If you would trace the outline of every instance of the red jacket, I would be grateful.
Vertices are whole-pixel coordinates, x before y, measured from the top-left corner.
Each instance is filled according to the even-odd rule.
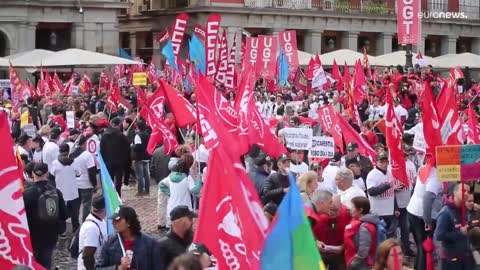
[[[330,219],[330,216],[326,214],[316,214],[312,208],[306,208],[307,216],[313,220],[314,222],[312,229],[314,235],[316,240],[320,241],[327,245],[343,245],[345,227],[351,222],[351,217],[348,209],[342,206],[339,213],[338,217],[334,219]]]

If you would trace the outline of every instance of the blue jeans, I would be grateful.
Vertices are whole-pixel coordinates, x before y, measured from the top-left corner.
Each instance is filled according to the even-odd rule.
[[[140,193],[144,192],[149,194],[150,190],[150,182],[149,165],[149,161],[135,161],[135,169],[137,180],[137,192]]]
[[[93,194],[93,188],[90,188],[86,189],[78,189],[81,202],[82,212],[82,223],[84,222],[87,217],[90,213],[92,200]]]
[[[40,249],[33,250],[34,256],[36,261],[41,265],[47,269],[51,269],[53,250],[54,252],[55,246],[56,245],[53,246],[43,247]]]

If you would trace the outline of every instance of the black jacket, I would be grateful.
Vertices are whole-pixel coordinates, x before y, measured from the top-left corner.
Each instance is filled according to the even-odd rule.
[[[170,156],[169,155],[165,155],[164,150],[164,146],[162,145],[158,147],[157,147],[153,153],[150,164],[150,174],[153,179],[158,183],[159,182],[168,176],[170,172],[168,168],[168,164],[170,160]]]
[[[150,136],[150,134],[146,131],[148,130],[142,130],[137,132],[135,136],[139,136],[141,140],[141,144],[136,144],[134,139],[132,149],[133,154],[133,158],[135,161],[150,160],[150,156],[147,152],[147,146]]]
[[[162,258],[162,265],[164,269],[167,269],[168,267],[175,258],[185,253],[192,242],[192,237],[187,237],[184,239],[181,238],[172,231],[169,231],[160,241],[160,255]]]
[[[270,202],[273,202],[278,205],[280,204],[285,194],[283,189],[290,187],[288,176],[282,174],[277,172],[272,174],[265,180],[263,188],[262,197],[262,202],[264,205]]]
[[[102,136],[100,143],[100,151],[103,158],[108,168],[115,169],[122,169],[129,165],[130,161],[130,146],[126,137],[118,128],[113,128],[111,127],[106,130]]]
[[[58,235],[66,231],[66,226],[67,212],[62,193],[57,188],[57,193],[59,197],[58,205],[59,209],[59,219],[55,224],[42,222],[38,215],[38,200],[40,196],[45,190],[48,182],[46,181],[38,181],[33,183],[23,191],[23,197],[30,233],[33,250],[40,250],[44,248],[55,246],[58,239]]]

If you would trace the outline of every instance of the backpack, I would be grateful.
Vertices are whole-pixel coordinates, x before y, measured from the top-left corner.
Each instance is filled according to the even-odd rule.
[[[78,257],[83,251],[79,251],[79,234],[81,227],[76,230],[76,231],[73,238],[72,239],[69,246],[68,245],[68,250],[70,254],[70,257],[74,259],[77,259]],[[99,243],[102,244],[103,240],[103,236],[101,230],[99,226],[95,221],[88,219],[86,219],[85,222],[89,221],[95,224],[97,227],[99,231]]]
[[[60,214],[59,196],[56,188],[50,184],[47,184],[44,191],[40,195],[37,202],[37,210],[38,216],[40,221],[47,223],[54,223],[59,220]]]
[[[385,220],[381,220],[377,223],[376,227],[376,231],[377,231],[376,235],[377,249],[379,245],[387,239],[387,227],[385,222],[383,221]]]

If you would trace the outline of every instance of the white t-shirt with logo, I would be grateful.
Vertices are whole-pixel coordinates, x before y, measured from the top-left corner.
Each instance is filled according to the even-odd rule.
[[[65,165],[61,164],[58,160],[55,160],[50,167],[49,171],[51,175],[55,177],[56,188],[62,192],[63,197],[65,201],[71,201],[75,199],[79,198],[77,183],[76,179],[76,175],[79,175],[80,173],[75,164],[75,160],[71,165]]]
[[[79,235],[79,252],[81,252],[84,247],[96,247],[96,251],[95,256],[96,260],[99,258],[102,245],[106,240],[108,236],[107,231],[106,222],[97,218],[90,213],[87,217],[85,222],[81,225]],[[85,270],[83,262],[82,253],[80,253],[77,262],[77,270]],[[95,222],[96,224],[92,223]]]
[[[75,160],[74,162],[80,175],[80,176],[76,178],[77,182],[77,185],[79,189],[86,189],[93,188],[93,187],[89,179],[88,169],[96,166],[95,162],[94,157],[92,154],[87,151],[83,151]]]
[[[290,172],[294,173],[298,176],[299,176],[303,173],[307,172],[308,170],[308,165],[304,162],[299,163],[301,164],[294,164],[293,161],[290,165]]]
[[[353,179],[352,185],[356,186],[365,192],[366,191],[366,187],[364,179],[361,177],[357,178],[359,179]]]
[[[335,165],[329,164],[324,169],[322,174],[323,182],[319,183],[319,187],[323,186],[327,187],[323,190],[327,190],[333,193],[337,192],[337,188],[335,180],[336,176],[337,173],[340,168],[339,167]]]
[[[343,205],[350,210],[353,206],[351,200],[356,197],[366,197],[366,196],[365,192],[355,185],[352,185],[352,186],[344,191],[338,190],[337,193],[340,197],[340,200],[342,204]]]
[[[369,196],[371,211],[374,214],[381,216],[394,215],[394,188],[393,186],[383,193],[379,195],[375,196]],[[373,187],[379,186],[381,184],[389,182],[393,178],[389,169],[386,175],[375,167],[368,175],[366,180],[367,190]]]
[[[395,197],[397,201],[397,204],[399,208],[405,208],[407,207],[410,200],[412,187],[415,182],[415,178],[417,173],[416,168],[412,161],[408,160],[406,162],[406,170],[407,178],[409,182],[409,186],[396,191],[395,193]],[[396,179],[395,178],[396,184],[403,184],[403,183]]]

